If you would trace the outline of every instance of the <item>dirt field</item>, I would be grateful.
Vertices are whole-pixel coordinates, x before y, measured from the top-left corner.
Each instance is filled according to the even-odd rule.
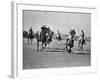
[[[86,41],[86,45],[84,45],[84,49],[83,51],[79,51],[77,45],[77,41],[74,42],[74,48],[71,50],[73,51],[71,55],[70,55],[66,52],[64,51],[65,41],[63,40],[60,42],[55,41],[57,40],[53,40],[53,42],[51,42],[50,47],[48,47],[43,51],[41,51],[37,52],[36,41],[34,38],[33,42],[34,43],[29,45],[26,40],[24,40],[23,49],[23,69],[31,69],[46,68],[61,67],[75,67],[86,66],[90,66],[91,64],[91,43],[90,41]],[[41,47],[41,42],[40,44],[40,49]]]

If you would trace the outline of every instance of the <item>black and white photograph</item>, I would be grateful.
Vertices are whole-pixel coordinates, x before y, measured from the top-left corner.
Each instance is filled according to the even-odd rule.
[[[23,49],[23,69],[33,69],[50,68],[54,68],[73,67],[78,67],[91,66],[91,14],[89,13],[68,12],[64,12],[48,11],[23,10]]]

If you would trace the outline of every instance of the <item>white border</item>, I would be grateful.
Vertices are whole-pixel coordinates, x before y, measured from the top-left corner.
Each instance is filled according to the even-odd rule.
[[[29,4],[25,3],[21,3],[14,2],[12,3],[13,5],[12,11],[13,16],[12,21],[13,24],[11,25],[15,27],[12,29],[13,35],[12,34],[13,40],[13,44],[14,44],[12,48],[13,48],[12,55],[12,61],[13,59],[12,65],[13,63],[12,68],[12,77],[16,78],[31,77],[49,76],[52,75],[50,76],[57,75],[61,75],[76,73],[81,73],[92,72],[96,72],[96,48],[95,48],[93,43],[95,43],[95,41],[92,36],[95,36],[96,29],[94,28],[96,25],[96,8],[92,8],[80,7],[62,6],[48,5]],[[91,40],[92,38],[91,47],[91,66],[89,67],[82,67],[60,68],[44,69],[24,70],[23,69],[23,58],[22,60],[23,56],[22,37],[22,25],[23,27],[22,20],[22,11],[23,9],[28,10],[38,10],[53,11],[68,12],[72,12],[87,13],[91,13]]]

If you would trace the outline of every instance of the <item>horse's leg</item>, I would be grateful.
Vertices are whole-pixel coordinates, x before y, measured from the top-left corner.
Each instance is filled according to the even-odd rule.
[[[83,51],[83,44],[84,44],[82,39],[81,48]]]
[[[80,47],[80,40],[78,40],[78,50]]]
[[[80,44],[80,50],[82,50],[82,44]]]
[[[30,39],[30,44],[32,44],[32,39]]]
[[[42,46],[41,51],[44,49],[43,46],[44,42],[42,42]]]
[[[69,54],[71,53],[71,49],[70,46],[67,46],[67,50]]]
[[[67,51],[67,44],[65,44],[64,52],[65,51]]]
[[[67,51],[67,45],[68,47],[67,43],[68,45],[68,39],[66,39],[66,41],[64,51]]]
[[[34,39],[30,39],[32,45],[33,40]]]
[[[50,48],[50,42],[48,42],[48,48]]]
[[[80,38],[78,45],[79,50],[81,50],[82,44],[82,40]]]
[[[31,41],[31,40],[29,37],[29,45]]]
[[[37,40],[37,51],[39,51],[39,40]]]
[[[45,48],[47,46],[47,42],[45,42]]]
[[[28,39],[28,45],[29,43],[29,37]]]
[[[83,44],[81,47],[82,51],[83,49]]]
[[[82,38],[80,41],[80,50],[82,50]]]
[[[41,48],[42,52],[44,48],[45,50],[46,45],[46,42],[42,42],[42,50]]]

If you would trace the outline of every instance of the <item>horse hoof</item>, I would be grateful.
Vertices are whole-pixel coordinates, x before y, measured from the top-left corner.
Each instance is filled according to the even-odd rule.
[[[68,50],[69,54],[73,51],[69,50]]]

